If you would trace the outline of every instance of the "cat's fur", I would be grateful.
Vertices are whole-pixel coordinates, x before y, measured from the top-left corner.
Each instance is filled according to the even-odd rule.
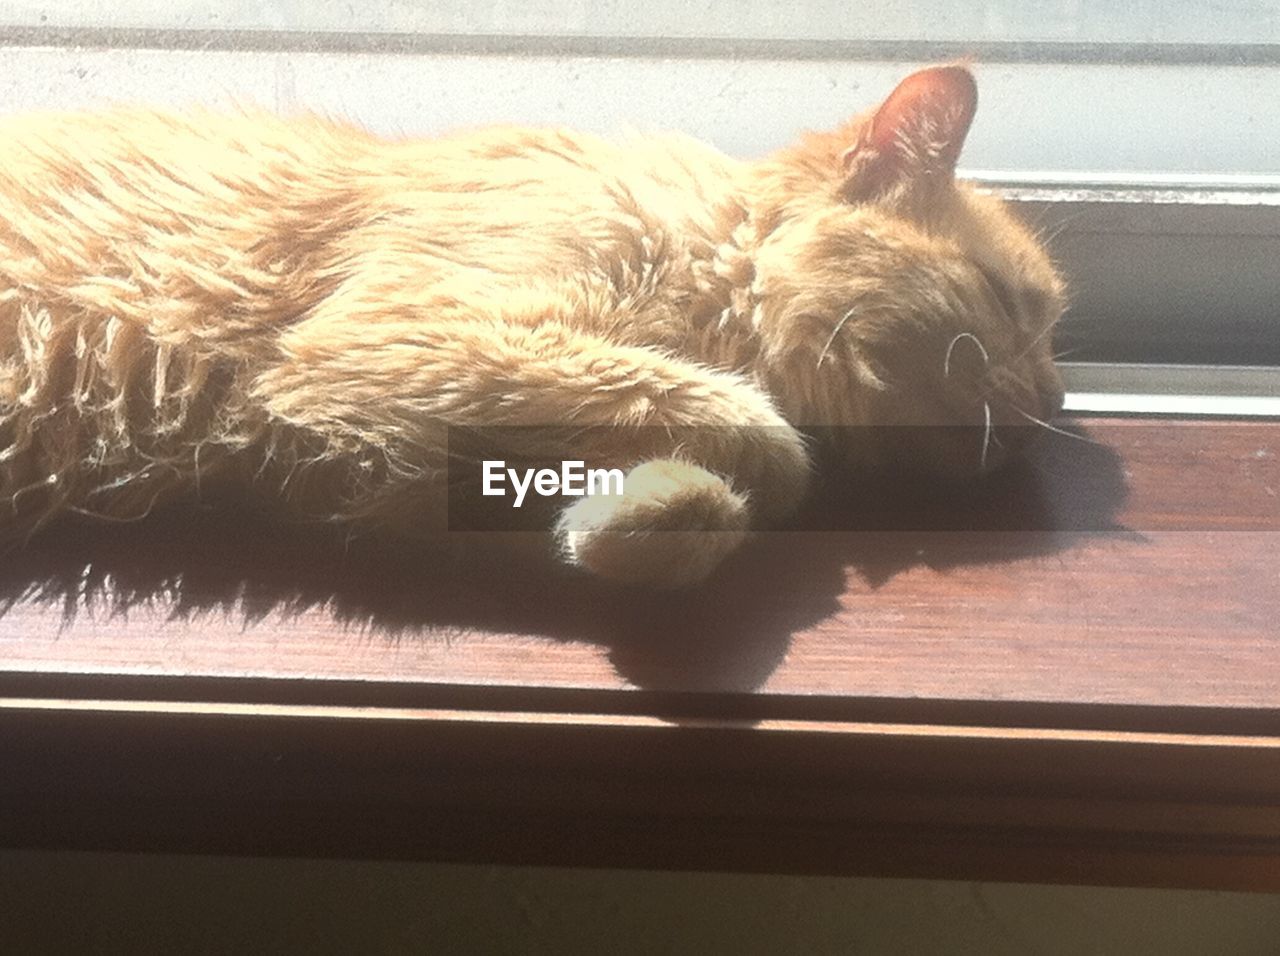
[[[1014,444],[1026,416],[1051,417],[1062,399],[1047,332],[1062,310],[1062,283],[1039,244],[996,200],[953,180],[954,166],[977,100],[970,72],[954,65],[914,73],[878,109],[755,163],[738,162],[686,138],[643,138],[617,144],[566,130],[495,128],[427,140],[390,141],[321,118],[135,111],[19,116],[0,120],[0,496],[8,535],[22,535],[67,509],[124,519],[219,480],[267,491],[302,514],[411,532],[442,527],[450,438],[499,435],[494,426],[553,425],[542,449],[478,437],[475,454],[577,458],[630,469],[625,497],[579,499],[555,520],[560,548],[570,561],[611,578],[670,586],[701,580],[751,529],[783,520],[804,495],[812,464],[800,430],[813,426],[904,426],[853,430],[840,455],[851,464],[919,467],[947,476],[990,469]]]

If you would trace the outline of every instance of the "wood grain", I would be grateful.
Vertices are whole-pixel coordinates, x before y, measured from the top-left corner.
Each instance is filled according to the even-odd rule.
[[[536,566],[482,563],[368,541],[342,542],[323,530],[274,527],[249,514],[204,507],[155,517],[136,526],[58,528],[0,565],[0,767],[0,843],[362,855],[1280,888],[1280,422],[1090,419],[1070,426],[1084,439],[1047,435],[1029,463],[974,489],[882,485],[824,489],[793,530],[766,534],[702,592],[660,596],[611,588]]]
[[[1030,467],[1001,476],[984,489],[860,488],[840,495],[830,490],[797,522],[806,529],[767,533],[708,588],[685,595],[635,593],[533,568],[444,565],[438,556],[359,542],[348,547],[313,529],[281,529],[221,511],[180,512],[142,525],[62,529],[0,567],[0,591],[11,603],[0,621],[0,673],[81,673],[376,681],[412,685],[468,685],[706,694],[1250,707],[1268,708],[1280,701],[1280,654],[1275,653],[1280,571],[1275,545],[1280,524],[1280,423],[1093,421],[1081,425],[1098,446],[1047,435]]]

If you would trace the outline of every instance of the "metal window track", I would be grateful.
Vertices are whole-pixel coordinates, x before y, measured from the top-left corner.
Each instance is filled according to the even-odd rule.
[[[1186,416],[1280,417],[1280,367],[1087,363],[1063,363],[1062,368],[1067,390],[1064,410],[1077,413],[1136,414],[1160,414]]]

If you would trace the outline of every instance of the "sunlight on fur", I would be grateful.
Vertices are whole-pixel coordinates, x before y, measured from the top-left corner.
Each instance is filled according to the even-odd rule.
[[[1063,285],[1041,245],[997,200],[956,181],[953,171],[977,104],[969,70],[945,65],[908,76],[878,108],[757,162],[739,162],[679,135],[614,142],[562,129],[491,128],[426,140],[389,141],[318,117],[136,111],[13,116],[0,122],[0,466],[4,539],[17,544],[64,511],[130,521],[162,502],[221,486],[251,489],[295,516],[427,536],[444,528],[449,470],[462,457],[506,457],[513,448],[464,449],[448,437],[504,426],[557,426],[557,446],[513,451],[627,469],[627,494],[618,500],[583,499],[546,518],[565,560],[610,579],[661,587],[701,581],[755,529],[781,524],[806,495],[814,449],[805,430],[838,444],[834,456],[849,469],[908,469],[948,479],[998,467],[1062,402],[1049,339],[1063,307]]]

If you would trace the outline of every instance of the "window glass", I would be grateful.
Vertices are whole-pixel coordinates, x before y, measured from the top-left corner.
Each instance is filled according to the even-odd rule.
[[[357,4],[343,0],[130,0],[122,3],[109,0],[9,0],[0,4],[0,22],[29,25],[100,26],[200,29],[216,28],[467,33],[526,33],[630,37],[679,37],[988,43],[993,42],[1057,42],[1098,44],[1251,45],[1280,43],[1280,3],[1275,0],[1239,0],[1213,3],[1139,0],[1118,4],[1105,0],[989,0],[983,4],[958,0],[908,3],[835,0],[651,0],[640,4],[625,0],[366,0]]]

